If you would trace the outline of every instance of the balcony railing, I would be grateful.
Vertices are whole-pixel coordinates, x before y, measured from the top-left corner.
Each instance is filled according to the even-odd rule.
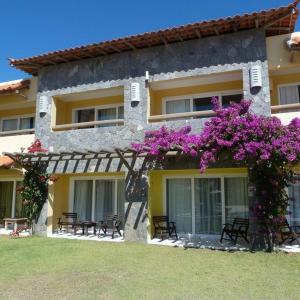
[[[117,126],[125,124],[123,119],[115,119],[113,120],[106,120],[100,121],[84,122],[78,123],[64,124],[52,126],[52,130],[54,131],[69,130],[81,129],[86,128],[93,128],[99,126],[99,127],[108,125]]]
[[[297,103],[293,104],[289,104],[281,105],[271,106],[271,111],[272,113],[276,113],[291,112],[300,110],[300,103]]]
[[[155,122],[164,121],[181,119],[200,118],[211,117],[215,115],[216,114],[215,112],[211,110],[206,110],[208,111],[201,111],[189,112],[181,113],[167,114],[161,115],[149,116],[149,122]]]
[[[35,132],[35,131],[34,127],[33,129],[28,129],[16,130],[6,131],[2,131],[0,132],[0,136],[18,135],[20,135],[31,134]]]

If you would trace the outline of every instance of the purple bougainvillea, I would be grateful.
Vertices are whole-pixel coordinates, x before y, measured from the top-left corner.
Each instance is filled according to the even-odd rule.
[[[248,168],[249,180],[259,202],[251,207],[251,217],[265,223],[277,221],[286,214],[288,199],[285,189],[293,179],[293,166],[300,161],[300,119],[295,119],[285,127],[277,117],[260,116],[249,112],[251,101],[243,100],[239,103],[233,103],[227,108],[222,109],[216,97],[212,101],[216,115],[206,122],[203,130],[199,133],[191,133],[191,127],[187,126],[179,130],[169,129],[164,126],[157,130],[145,133],[145,140],[141,143],[133,143],[133,148],[140,152],[145,152],[163,159],[166,152],[170,150],[180,150],[184,154],[198,159],[200,171],[204,172],[208,167],[225,158],[244,166]]]

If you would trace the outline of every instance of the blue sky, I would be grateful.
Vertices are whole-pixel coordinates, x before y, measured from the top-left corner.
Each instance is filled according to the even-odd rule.
[[[285,6],[294,0],[205,0],[152,0],[148,1],[138,0],[112,0],[108,1],[100,0],[1,0],[0,23],[1,32],[0,55],[0,82],[10,80],[27,77],[27,74],[16,70],[10,67],[7,60],[8,57],[18,58],[31,56],[54,50],[57,50],[110,39],[143,32],[156,30],[197,21],[211,19],[267,9],[272,7]]]

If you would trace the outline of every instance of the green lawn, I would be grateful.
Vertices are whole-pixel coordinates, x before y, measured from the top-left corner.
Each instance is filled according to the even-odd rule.
[[[272,254],[260,253],[253,254],[243,252],[229,253],[205,250],[196,250],[136,244],[80,241],[33,237],[20,239],[12,239],[0,236],[0,299],[7,299],[300,299],[300,255],[277,253]]]

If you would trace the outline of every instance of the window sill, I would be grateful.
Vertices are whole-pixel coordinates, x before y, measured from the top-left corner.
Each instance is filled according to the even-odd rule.
[[[4,136],[17,135],[34,134],[35,130],[36,129],[23,129],[25,130],[20,130],[4,131],[0,132],[0,136]]]

